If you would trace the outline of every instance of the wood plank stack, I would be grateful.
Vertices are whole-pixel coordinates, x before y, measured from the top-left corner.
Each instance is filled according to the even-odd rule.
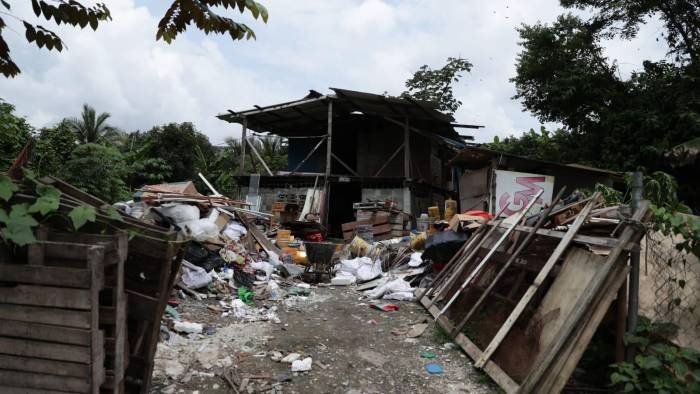
[[[385,240],[410,234],[410,215],[396,210],[370,209],[360,209],[356,210],[356,221],[345,223],[341,225],[344,240],[349,241],[355,236],[355,228],[359,225],[372,225],[372,231],[374,236],[374,240]]]
[[[123,371],[123,351],[120,361],[116,355],[105,352],[109,342],[105,338],[110,336],[123,345],[125,341],[123,325],[119,333],[117,326],[100,324],[108,307],[124,310],[126,301],[118,296],[118,281],[113,273],[123,270],[125,254],[116,252],[118,245],[127,245],[124,237],[120,242],[116,236],[112,243],[107,242],[86,244],[65,241],[57,242],[45,241],[29,246],[27,262],[0,264],[0,277],[3,281],[0,290],[0,373],[0,392],[7,393],[59,391],[82,393],[123,392],[118,384],[108,391],[106,370],[111,367],[112,380],[119,379],[116,374]]]

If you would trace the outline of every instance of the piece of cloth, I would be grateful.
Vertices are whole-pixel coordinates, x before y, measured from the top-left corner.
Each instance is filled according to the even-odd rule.
[[[372,303],[368,306],[371,308],[387,312],[395,311],[399,310],[399,306],[395,304],[388,304]]]

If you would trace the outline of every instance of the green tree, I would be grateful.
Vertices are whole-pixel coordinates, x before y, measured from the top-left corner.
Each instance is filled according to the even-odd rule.
[[[77,146],[77,141],[76,136],[71,126],[65,120],[52,127],[41,129],[35,147],[33,162],[33,167],[36,173],[41,176],[48,175],[63,177],[63,170],[66,163],[71,157],[73,151]]]
[[[700,136],[700,97],[696,94],[700,86],[700,65],[696,60],[700,37],[697,1],[654,1],[648,0],[612,2],[592,0],[561,0],[565,7],[586,8],[590,17],[585,19],[568,14],[560,16],[553,24],[524,25],[519,30],[523,50],[518,56],[516,66],[517,75],[512,79],[516,88],[516,98],[521,100],[524,107],[544,122],[560,122],[576,148],[567,152],[565,161],[585,163],[607,168],[626,171],[640,168],[650,172],[659,170],[669,172],[681,180],[681,190],[684,200],[697,198],[697,181],[688,186],[683,170],[672,169],[665,157],[672,148]],[[657,16],[665,23],[657,38],[666,40],[670,48],[669,58],[659,61],[648,60],[628,78],[621,77],[616,63],[606,58],[601,43],[608,38],[627,39],[635,36],[639,27],[651,15]],[[553,140],[544,138],[541,148],[530,147],[530,151],[547,152],[556,147]],[[510,139],[513,149],[522,149],[523,144]],[[696,209],[700,206],[699,201],[687,201]],[[533,141],[532,136],[524,135],[524,139]]]
[[[15,158],[32,135],[33,129],[28,123],[25,118],[18,116],[14,114],[15,108],[12,104],[0,99],[0,172],[7,170],[13,162]]]
[[[115,202],[128,198],[129,194],[124,180],[129,172],[123,156],[116,148],[92,143],[78,145],[73,151],[70,159],[66,163],[64,169],[65,180],[85,191],[109,202]]]
[[[67,118],[67,123],[75,133],[78,142],[83,143],[93,143],[104,142],[112,136],[118,133],[117,129],[106,122],[112,116],[108,113],[100,113],[98,116],[95,109],[87,104],[84,103],[80,118]]]
[[[165,180],[170,181],[197,180],[199,171],[207,171],[208,162],[216,159],[216,153],[207,136],[197,131],[192,123],[187,122],[183,123],[171,123],[166,125],[155,127],[145,133],[144,145],[142,153],[143,157],[162,159],[166,163],[170,165],[172,169],[170,176]]]
[[[434,102],[438,104],[439,109],[448,114],[453,114],[462,104],[453,94],[452,86],[458,82],[462,76],[462,72],[469,72],[473,66],[467,59],[448,57],[446,63],[442,68],[434,70],[427,65],[423,65],[405,83],[407,90],[400,95],[405,98]]]
[[[252,0],[174,0],[158,24],[156,36],[156,40],[162,39],[169,44],[179,34],[185,31],[190,24],[194,24],[199,30],[209,33],[227,34],[234,40],[255,38],[255,33],[250,27],[223,16],[214,10],[218,7],[237,9],[243,14],[248,12],[256,19],[260,18],[266,23],[268,19],[268,12],[264,6]],[[75,0],[31,0],[34,13],[39,20],[42,16],[48,21],[53,20],[57,25],[64,24],[84,28],[89,25],[93,30],[97,29],[100,22],[111,20],[110,10],[101,2],[89,8]],[[25,36],[28,42],[36,44],[40,48],[62,51],[65,45],[58,35],[44,27],[21,18],[13,14],[11,6],[14,0],[1,0],[0,5],[0,15],[7,16],[23,25]],[[7,77],[15,77],[21,70],[12,60],[9,47],[2,37],[3,29],[8,26],[0,16],[0,73]]]

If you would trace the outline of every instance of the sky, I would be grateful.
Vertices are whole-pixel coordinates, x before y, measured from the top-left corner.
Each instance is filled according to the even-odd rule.
[[[378,93],[400,94],[404,89],[404,83],[423,63],[438,69],[449,56],[466,58],[474,65],[471,73],[465,74],[455,89],[456,96],[463,104],[454,116],[458,123],[485,125],[483,129],[470,132],[478,142],[491,142],[494,136],[518,135],[542,124],[513,99],[516,90],[510,80],[515,74],[515,60],[519,51],[517,27],[523,24],[550,23],[565,11],[556,0],[402,0],[258,0],[269,10],[268,24],[237,11],[221,10],[226,16],[245,22],[255,30],[258,40],[232,41],[226,37],[204,34],[191,27],[170,45],[155,39],[157,23],[169,4],[168,0],[103,0],[111,10],[113,20],[100,26],[96,32],[54,25],[43,20],[37,22],[58,33],[68,48],[60,53],[40,49],[26,43],[21,25],[13,24],[2,33],[10,46],[12,57],[22,70],[20,76],[10,79],[0,77],[0,97],[16,106],[18,115],[25,116],[34,127],[51,126],[65,117],[78,116],[83,103],[89,103],[98,111],[111,113],[110,124],[126,131],[145,130],[164,123],[190,121],[215,144],[240,135],[240,127],[217,119],[215,115],[230,109],[237,111],[301,98],[311,89],[325,93],[334,87]],[[662,27],[652,19],[634,41],[610,41],[604,46],[609,60],[617,62],[623,77],[640,68],[643,59],[663,59],[666,51],[663,42],[655,41]],[[13,1],[13,12],[19,17],[36,22],[28,1]]]

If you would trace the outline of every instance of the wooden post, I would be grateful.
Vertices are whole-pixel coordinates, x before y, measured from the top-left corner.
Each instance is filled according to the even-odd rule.
[[[632,251],[630,254],[630,272],[628,281],[627,332],[631,334],[635,333],[637,327],[639,307],[639,283],[640,251]],[[643,174],[639,171],[633,172],[631,190],[631,205],[633,214],[637,211],[643,198]],[[630,346],[626,350],[626,361],[631,362],[634,358],[634,348]]]
[[[410,127],[409,120],[407,117],[404,124],[404,176],[406,181],[409,181],[411,177],[410,172]]]
[[[244,117],[241,124],[242,126],[241,149],[241,153],[239,165],[238,175],[244,175],[245,168],[245,164],[247,133],[247,118]]]
[[[326,228],[328,228],[329,210],[329,205],[330,201],[329,194],[329,179],[331,174],[332,146],[332,125],[333,103],[329,97],[328,104],[327,127],[327,136],[326,141],[327,147],[326,158],[326,162],[325,181],[324,185],[325,197],[324,224]]]

